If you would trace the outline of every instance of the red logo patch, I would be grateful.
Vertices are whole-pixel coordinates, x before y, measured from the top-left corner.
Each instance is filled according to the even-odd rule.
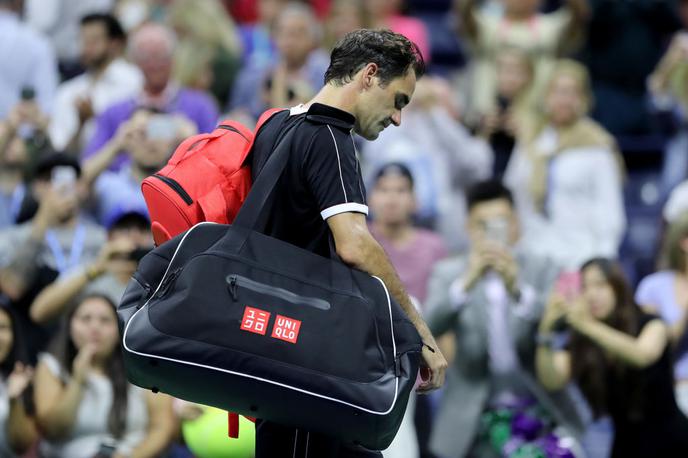
[[[247,306],[244,313],[240,329],[262,335],[266,334],[271,313],[265,311]]]
[[[295,344],[297,341],[301,324],[301,321],[289,318],[281,315],[277,315],[271,337]]]

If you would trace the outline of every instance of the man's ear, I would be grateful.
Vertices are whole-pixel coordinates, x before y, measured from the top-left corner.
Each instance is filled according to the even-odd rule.
[[[362,70],[362,85],[364,89],[368,89],[372,88],[375,83],[375,79],[378,75],[378,65],[371,62],[366,65]]]

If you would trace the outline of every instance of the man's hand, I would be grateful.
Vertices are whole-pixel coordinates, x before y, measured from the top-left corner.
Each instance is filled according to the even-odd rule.
[[[80,124],[82,125],[94,116],[94,111],[92,103],[91,98],[87,96],[77,98],[75,102],[75,107],[77,110]]]
[[[509,292],[512,294],[518,293],[517,283],[518,277],[518,266],[512,254],[501,244],[487,242],[482,246],[484,262],[501,276]]]
[[[448,366],[447,361],[439,350],[434,338],[426,336],[423,340],[421,371],[422,382],[416,390],[418,394],[426,394],[441,387],[444,383],[446,370]]]

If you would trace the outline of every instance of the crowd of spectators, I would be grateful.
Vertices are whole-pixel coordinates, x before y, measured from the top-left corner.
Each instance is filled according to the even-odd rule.
[[[353,138],[368,192],[370,231],[383,246],[450,363],[445,389],[428,396],[412,396],[401,430],[385,458],[688,456],[688,39],[688,0],[0,0],[0,456],[211,458],[184,433],[209,410],[128,384],[119,347],[116,307],[139,260],[153,246],[148,213],[140,188],[142,180],[160,169],[183,138],[213,130],[220,120],[230,118],[252,127],[264,109],[304,104],[320,90],[332,47],[344,34],[362,27],[391,29],[415,41],[428,67],[402,117],[401,127],[386,129],[375,142]]]

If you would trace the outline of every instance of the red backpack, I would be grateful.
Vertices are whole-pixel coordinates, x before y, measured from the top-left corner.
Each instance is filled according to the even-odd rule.
[[[157,246],[189,229],[199,222],[208,221],[224,224],[231,224],[246,197],[251,185],[251,174],[250,167],[244,163],[253,143],[254,133],[242,124],[232,121],[223,121],[213,132],[191,136],[179,145],[165,167],[155,174],[146,178],[142,184],[142,190],[150,215],[152,233]],[[274,114],[281,109],[271,109],[262,114],[257,123],[255,132]]]

